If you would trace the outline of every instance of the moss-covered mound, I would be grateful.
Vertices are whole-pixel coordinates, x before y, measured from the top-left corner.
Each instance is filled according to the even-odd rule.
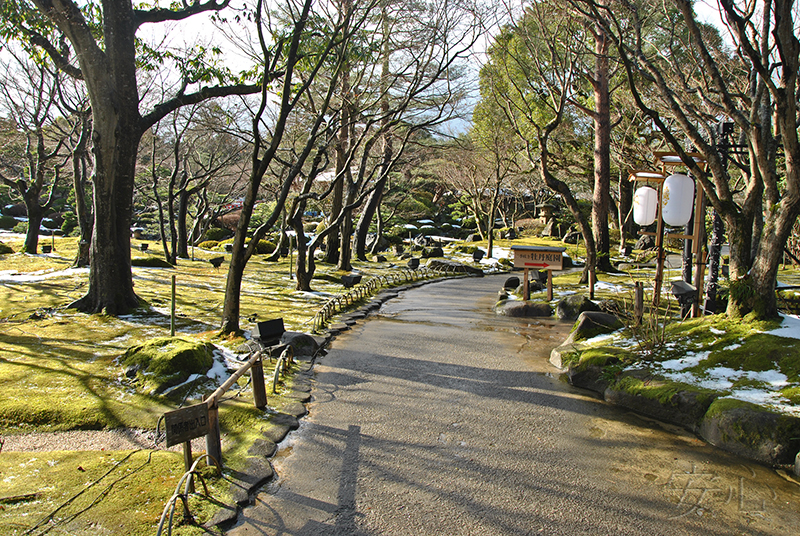
[[[132,258],[131,261],[132,266],[140,267],[159,268],[167,268],[174,269],[175,267],[165,260],[157,257],[141,257],[139,258]]]
[[[7,245],[1,242],[0,243],[0,254],[8,254],[13,253],[13,249]]]
[[[214,345],[190,339],[177,337],[164,337],[150,340],[142,344],[129,348],[123,355],[120,361],[122,365],[126,367],[126,375],[137,379],[140,389],[151,394],[161,394],[169,388],[184,382],[193,374],[204,374],[212,367]]]

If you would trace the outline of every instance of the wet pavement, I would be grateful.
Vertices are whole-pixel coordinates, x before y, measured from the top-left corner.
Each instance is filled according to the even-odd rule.
[[[313,400],[299,430],[291,434],[273,461],[279,477],[260,492],[228,535],[421,535],[621,534],[706,535],[756,534],[785,535],[800,533],[800,488],[789,476],[716,450],[686,432],[616,408],[562,381],[547,360],[550,350],[565,338],[571,325],[555,321],[496,317],[490,310],[505,276],[443,281],[407,291],[334,341],[328,354],[315,365]]]

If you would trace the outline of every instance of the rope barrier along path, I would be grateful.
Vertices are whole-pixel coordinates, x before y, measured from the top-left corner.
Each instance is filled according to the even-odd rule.
[[[426,266],[416,270],[402,269],[396,272],[374,276],[363,283],[346,292],[330,298],[310,320],[313,331],[318,331],[338,312],[343,311],[349,306],[376,293],[382,288],[401,283],[415,282],[429,277],[445,277],[451,275],[459,275],[456,270],[447,266],[430,268]]]

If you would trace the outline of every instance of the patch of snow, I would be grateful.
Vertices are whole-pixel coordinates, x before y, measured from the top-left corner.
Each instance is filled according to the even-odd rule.
[[[623,286],[617,285],[611,283],[600,281],[595,282],[595,290],[601,290],[613,292],[627,292],[631,290]]]
[[[783,318],[781,327],[766,333],[770,335],[788,338],[800,339],[800,316],[795,315],[781,314],[782,318]]]
[[[72,276],[80,274],[88,274],[90,268],[68,268],[70,269],[49,272],[45,270],[41,271],[26,273],[20,273],[8,270],[0,271],[0,282],[40,282],[51,278]]]
[[[712,334],[718,335],[722,335],[726,334],[726,332],[713,327],[710,327],[709,330]]]
[[[740,343],[735,343],[733,344],[728,346],[722,349],[724,351],[729,351],[734,350],[742,346],[742,344]]]
[[[702,361],[708,358],[710,354],[710,350],[706,352],[688,353],[682,358],[669,360],[660,362],[660,366],[666,371],[681,371],[698,365]]]

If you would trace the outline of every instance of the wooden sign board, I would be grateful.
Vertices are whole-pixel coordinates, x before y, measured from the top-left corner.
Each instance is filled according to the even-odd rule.
[[[521,268],[543,270],[563,270],[563,253],[566,248],[527,246],[513,246],[512,248],[515,268]]]
[[[166,432],[166,446],[168,447],[188,441],[192,439],[204,436],[209,432],[209,428],[208,408],[206,403],[202,403],[164,413]]]

